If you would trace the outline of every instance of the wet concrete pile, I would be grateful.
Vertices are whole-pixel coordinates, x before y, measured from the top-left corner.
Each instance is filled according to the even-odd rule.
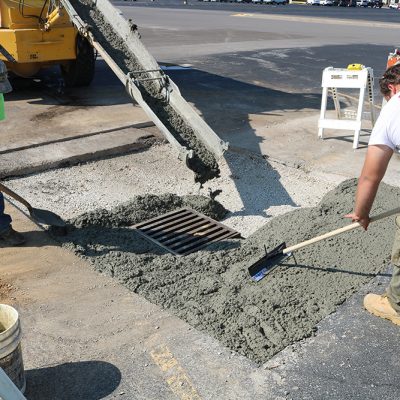
[[[160,86],[153,81],[141,81],[139,88],[143,98],[153,111],[179,143],[188,149],[192,149],[194,153],[194,157],[188,160],[188,166],[195,174],[195,181],[202,183],[213,178],[218,177],[220,172],[218,164],[214,156],[199,140],[193,130],[167,101],[160,90]],[[132,71],[143,71],[144,68],[136,56],[132,54],[122,39],[115,31],[111,25],[105,20],[103,16],[89,0],[72,0],[71,3],[82,19],[90,25],[92,32],[98,41],[125,74]],[[138,77],[147,79],[151,76],[147,73],[141,73]]]
[[[183,257],[176,257],[139,236],[126,226],[184,204],[217,219],[223,216],[224,210],[217,202],[197,196],[179,198],[175,196],[144,196],[110,211],[94,211],[72,221],[75,226],[62,240],[65,245],[92,263],[95,269],[113,276],[133,291],[183,319],[193,326],[212,335],[229,348],[246,356],[258,363],[262,363],[291,343],[313,334],[319,321],[332,312],[352,294],[388,265],[394,229],[393,217],[372,224],[368,232],[358,230],[310,246],[295,253],[297,264],[292,257],[258,283],[252,282],[246,268],[264,254],[264,244],[269,249],[284,241],[291,245],[350,223],[342,216],[352,210],[356,181],[348,180],[327,194],[316,207],[296,210],[275,218],[244,241],[232,240],[212,245],[205,250]],[[382,184],[374,207],[373,214],[398,206],[400,199],[400,189]]]

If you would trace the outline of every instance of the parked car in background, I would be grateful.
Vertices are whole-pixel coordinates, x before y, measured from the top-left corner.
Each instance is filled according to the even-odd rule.
[[[362,7],[368,7],[368,0],[357,0],[356,3],[357,6]]]
[[[252,3],[257,4],[261,4],[264,2],[261,0],[251,0]]]
[[[265,4],[276,5],[280,5],[278,4],[284,5],[288,4],[288,0],[263,0],[263,3]]]
[[[333,6],[334,4],[334,0],[320,0],[320,5],[327,6]]]
[[[318,5],[319,7],[320,3],[320,0],[307,0],[306,4],[309,5]]]
[[[397,0],[390,0],[389,7],[389,8],[396,9],[400,9],[400,5],[399,0],[395,1]]]
[[[368,0],[368,7],[375,8],[382,8],[383,4],[383,1],[381,0]]]

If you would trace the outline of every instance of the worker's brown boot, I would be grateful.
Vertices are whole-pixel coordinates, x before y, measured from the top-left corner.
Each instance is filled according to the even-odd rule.
[[[11,225],[9,227],[4,230],[0,232],[0,243],[2,242],[9,246],[17,246],[22,244],[26,242],[26,240],[22,234],[14,230]]]
[[[400,314],[396,312],[391,305],[386,295],[380,295],[369,293],[364,298],[364,306],[368,311],[376,316],[389,320],[396,325],[400,325]]]

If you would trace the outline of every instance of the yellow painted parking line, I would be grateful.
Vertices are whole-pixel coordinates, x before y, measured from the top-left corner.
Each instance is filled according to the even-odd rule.
[[[262,19],[275,20],[295,22],[301,22],[321,24],[339,25],[358,26],[386,28],[393,29],[393,28],[398,29],[400,28],[400,24],[396,23],[377,22],[364,20],[343,19],[320,17],[289,16],[285,15],[258,14],[246,13],[236,13],[231,15],[231,17],[238,17],[247,18]]]
[[[231,16],[240,17],[251,17],[255,14],[245,13],[237,13],[239,14],[234,14]]]
[[[161,345],[150,351],[151,356],[156,364],[165,375],[165,379],[170,388],[179,399],[184,400],[201,400],[201,398],[184,369],[182,367],[166,345]]]

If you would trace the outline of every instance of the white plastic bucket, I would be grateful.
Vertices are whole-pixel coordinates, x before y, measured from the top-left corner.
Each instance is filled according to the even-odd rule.
[[[23,393],[26,387],[26,382],[21,349],[21,339],[22,335],[18,312],[13,307],[4,304],[0,304],[0,366],[16,386]]]

